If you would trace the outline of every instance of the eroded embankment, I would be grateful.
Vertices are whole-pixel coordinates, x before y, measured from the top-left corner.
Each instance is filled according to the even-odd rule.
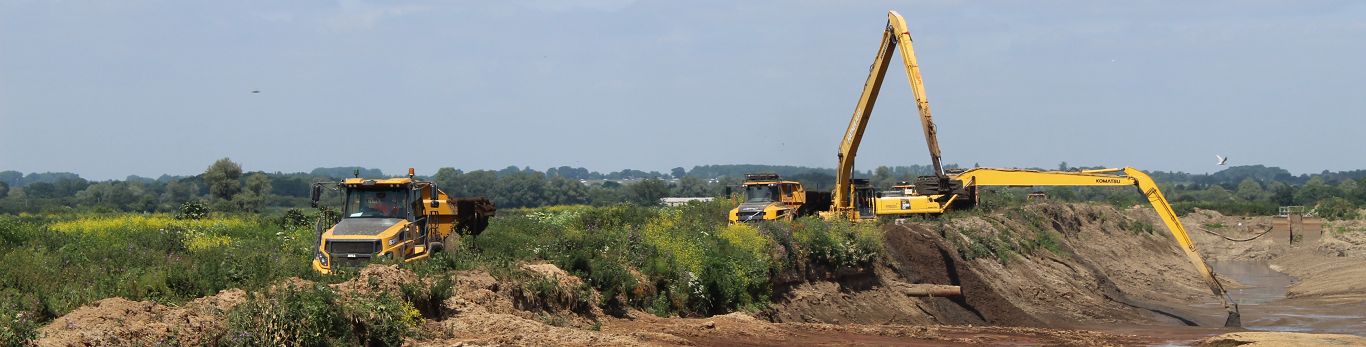
[[[833,278],[811,280],[781,292],[774,306],[765,316],[775,321],[789,322],[937,324],[988,324],[993,325],[1070,327],[1120,323],[1152,325],[1222,325],[1222,317],[1212,318],[1193,313],[1186,303],[1207,303],[1216,307],[1200,309],[1223,312],[1212,295],[1163,229],[1154,228],[1148,221],[1152,212],[1139,208],[1123,211],[1106,206],[1083,204],[1037,204],[999,212],[947,217],[939,220],[884,225],[888,260],[869,269]],[[953,298],[917,298],[898,293],[898,287],[909,282],[960,285],[964,296]]]

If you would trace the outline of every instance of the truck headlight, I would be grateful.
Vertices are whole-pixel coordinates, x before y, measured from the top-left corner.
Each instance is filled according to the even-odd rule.
[[[315,251],[315,256],[319,262],[321,266],[328,266],[328,259],[326,255],[322,252],[320,251]]]

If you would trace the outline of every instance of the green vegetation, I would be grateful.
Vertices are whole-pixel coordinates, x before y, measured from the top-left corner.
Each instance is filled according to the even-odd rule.
[[[210,341],[230,345],[253,346],[283,345],[298,346],[359,345],[372,346],[396,346],[401,344],[403,337],[414,333],[422,318],[421,312],[410,303],[387,293],[340,295],[321,283],[301,287],[286,286],[269,294],[253,293],[249,301],[233,309],[229,315],[228,331],[223,341]]]
[[[42,324],[90,302],[111,296],[176,304],[228,288],[259,289],[279,279],[293,276],[318,279],[307,263],[311,256],[312,230],[302,228],[284,229],[270,216],[228,216],[205,219],[177,219],[165,214],[141,215],[80,214],[65,216],[0,216],[0,291],[0,339],[18,340],[32,338],[35,324]]]
[[[702,315],[728,312],[737,309],[756,309],[767,305],[772,292],[771,277],[774,273],[794,268],[799,264],[816,264],[828,266],[864,266],[882,255],[882,236],[875,226],[836,222],[830,223],[811,218],[788,223],[726,225],[725,213],[730,207],[728,202],[721,201],[663,208],[617,205],[604,207],[570,206],[502,212],[484,233],[464,246],[479,252],[458,252],[451,256],[441,256],[421,266],[442,269],[483,268],[498,276],[516,276],[511,263],[547,261],[579,277],[602,294],[603,302],[593,303],[606,308],[632,306],[662,315]],[[528,290],[550,290],[533,285]]]
[[[1005,266],[1017,256],[1038,254],[1044,252],[1065,256],[1062,239],[1065,234],[1077,232],[1076,226],[1067,225],[1056,219],[1057,210],[1061,205],[1045,203],[1028,205],[1020,202],[1001,206],[990,212],[983,210],[954,211],[939,219],[941,231],[962,257],[968,260],[990,257]],[[1153,233],[1154,227],[1146,221],[1127,217],[1118,220],[1120,228],[1134,232]],[[1104,222],[1105,215],[1093,215],[1099,221]]]
[[[794,222],[727,225],[728,200],[671,207],[648,207],[624,204],[596,207],[585,205],[503,210],[480,237],[465,239],[427,261],[405,265],[427,281],[403,285],[400,292],[350,298],[320,284],[337,283],[355,275],[318,276],[309,267],[314,239],[311,222],[317,213],[291,209],[278,213],[201,215],[193,205],[176,214],[95,214],[0,216],[0,331],[0,341],[9,346],[36,338],[36,328],[87,303],[112,296],[176,305],[229,288],[243,288],[253,293],[248,301],[229,312],[228,331],[225,336],[204,338],[231,345],[320,344],[395,344],[404,336],[412,336],[416,317],[441,315],[440,303],[454,294],[448,271],[477,268],[517,287],[525,307],[565,307],[578,311],[597,306],[611,310],[633,307],[662,315],[697,316],[766,307],[773,293],[772,279],[776,274],[813,267],[865,267],[883,255],[882,234],[876,226],[805,218]],[[520,264],[549,262],[584,280],[584,286],[566,289],[547,279],[528,275]],[[321,285],[267,290],[287,277],[301,277]],[[592,301],[591,289],[601,293],[600,301]]]

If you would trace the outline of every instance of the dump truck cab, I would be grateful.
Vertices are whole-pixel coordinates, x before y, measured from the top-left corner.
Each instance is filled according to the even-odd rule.
[[[343,195],[340,218],[334,222],[320,220],[316,228],[318,242],[312,265],[316,271],[327,274],[340,267],[362,266],[376,260],[393,260],[409,262],[427,258],[434,252],[442,251],[453,235],[476,235],[483,231],[496,210],[493,204],[485,198],[451,198],[435,187],[435,183],[415,180],[410,170],[410,177],[381,179],[349,178],[337,183],[319,183],[314,185],[313,198],[315,206],[323,188],[331,186]]]

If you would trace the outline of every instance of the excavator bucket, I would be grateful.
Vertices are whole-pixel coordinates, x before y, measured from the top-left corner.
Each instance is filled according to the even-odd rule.
[[[1228,303],[1228,318],[1225,318],[1224,323],[1224,328],[1243,328],[1243,314],[1238,312],[1238,303],[1230,301]]]

